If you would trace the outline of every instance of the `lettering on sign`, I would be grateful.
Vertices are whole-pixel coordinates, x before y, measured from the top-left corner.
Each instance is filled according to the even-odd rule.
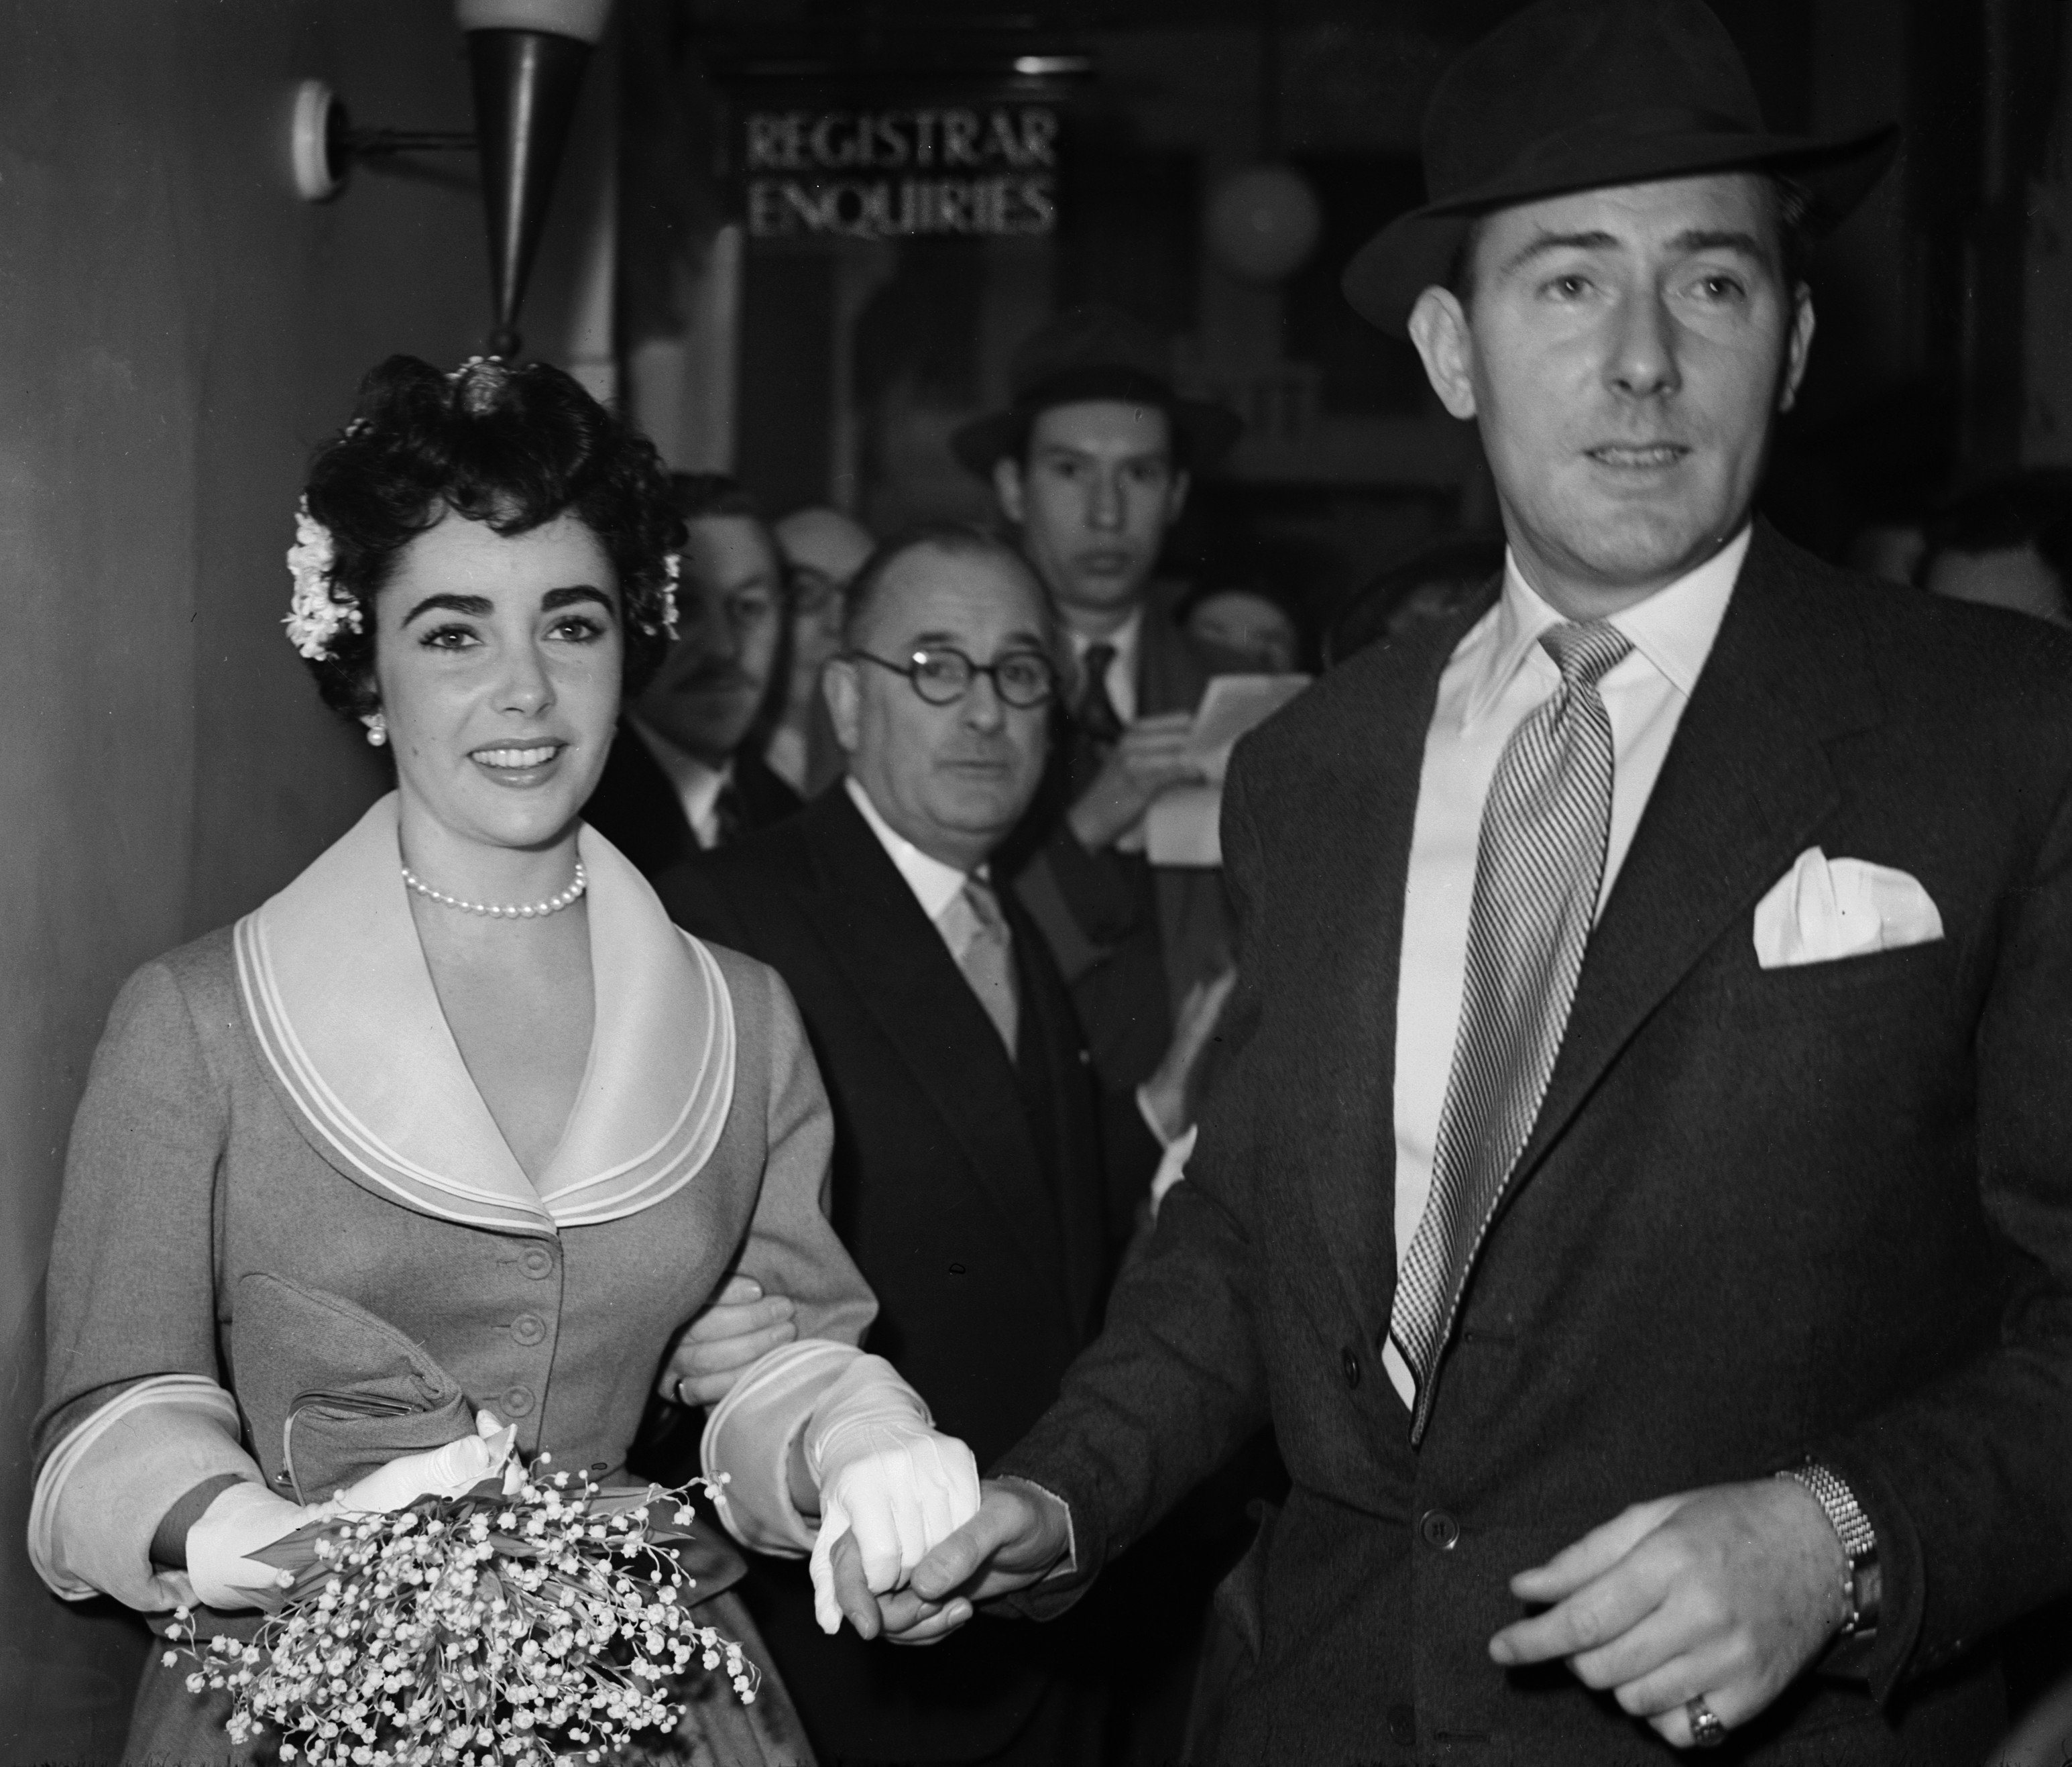
[[[742,154],[748,229],[752,237],[837,236],[870,238],[935,236],[989,236],[1048,234],[1056,228],[1059,112],[1049,105],[1005,103],[995,105],[870,109],[758,109],[743,118]]]

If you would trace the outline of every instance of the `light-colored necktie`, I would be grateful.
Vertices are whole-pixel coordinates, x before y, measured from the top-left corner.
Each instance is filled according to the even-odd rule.
[[[1482,821],[1469,932],[1461,1023],[1434,1146],[1431,1191],[1398,1280],[1389,1331],[1416,1385],[1412,1442],[1420,1440],[1429,1415],[1437,1362],[1452,1330],[1470,1268],[1543,1102],[1568,1017],[1602,881],[1609,836],[1614,768],[1613,731],[1597,683],[1631,649],[1630,641],[1607,623],[1557,625],[1540,639],[1560,671],[1560,685],[1515,731],[1502,753]]]
[[[972,876],[937,918],[938,928],[980,1004],[999,1032],[1010,1055],[1016,1051],[1018,1009],[1010,932],[990,884]]]

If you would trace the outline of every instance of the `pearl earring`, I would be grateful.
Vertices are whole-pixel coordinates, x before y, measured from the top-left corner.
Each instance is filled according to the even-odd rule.
[[[363,716],[362,721],[366,728],[366,739],[370,745],[378,747],[385,744],[388,740],[388,733],[384,713],[376,711]]]

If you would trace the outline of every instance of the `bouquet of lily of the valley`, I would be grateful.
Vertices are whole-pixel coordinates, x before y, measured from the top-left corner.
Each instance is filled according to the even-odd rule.
[[[179,1610],[165,1661],[193,1660],[190,1691],[223,1690],[233,1702],[228,1733],[237,1743],[273,1729],[282,1760],[356,1767],[551,1767],[559,1761],[599,1762],[644,1732],[668,1732],[681,1718],[672,1696],[679,1677],[722,1670],[741,1701],[752,1703],[760,1677],[738,1645],[693,1618],[693,1588],[670,1548],[690,1537],[691,1486],[607,1493],[586,1477],[555,1470],[544,1453],[528,1468],[484,1479],[458,1495],[427,1495],[393,1510],[334,1513],[249,1555],[281,1572],[284,1600],[248,1643],[221,1635],[204,1642],[188,1609]]]

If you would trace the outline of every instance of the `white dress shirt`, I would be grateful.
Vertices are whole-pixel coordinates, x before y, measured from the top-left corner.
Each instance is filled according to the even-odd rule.
[[[733,762],[717,769],[676,746],[636,717],[629,716],[628,721],[670,781],[697,844],[708,852],[717,845],[719,836],[717,799],[733,777]]]
[[[886,824],[863,787],[851,775],[845,777],[845,789],[915,897],[924,914],[940,935],[943,931],[940,917],[962,892],[970,874],[927,854]],[[976,874],[985,878],[988,869],[982,864]]]
[[[1514,731],[1559,686],[1560,672],[1538,639],[1564,618],[1526,581],[1508,552],[1500,601],[1460,642],[1442,672],[1423,758],[1405,888],[1393,1086],[1396,1148],[1394,1227],[1399,1270],[1417,1231],[1430,1192],[1434,1145],[1458,1032],[1478,850],[1486,801],[1504,749]],[[1608,899],[1689,698],[1711,650],[1750,541],[1747,527],[1708,561],[1610,620],[1634,647],[1599,682],[1613,731],[1614,770],[1612,807],[1598,911]],[[1383,1347],[1383,1364],[1406,1407],[1415,1403],[1412,1375],[1392,1341]]]
[[[1119,718],[1126,725],[1137,716],[1137,676],[1144,613],[1140,605],[1115,631],[1099,639],[1069,629],[1068,635],[1075,668],[1082,681],[1074,697],[1075,705],[1084,690],[1084,659],[1087,652],[1096,642],[1112,647],[1114,653],[1107,669],[1106,681],[1109,699]]]

